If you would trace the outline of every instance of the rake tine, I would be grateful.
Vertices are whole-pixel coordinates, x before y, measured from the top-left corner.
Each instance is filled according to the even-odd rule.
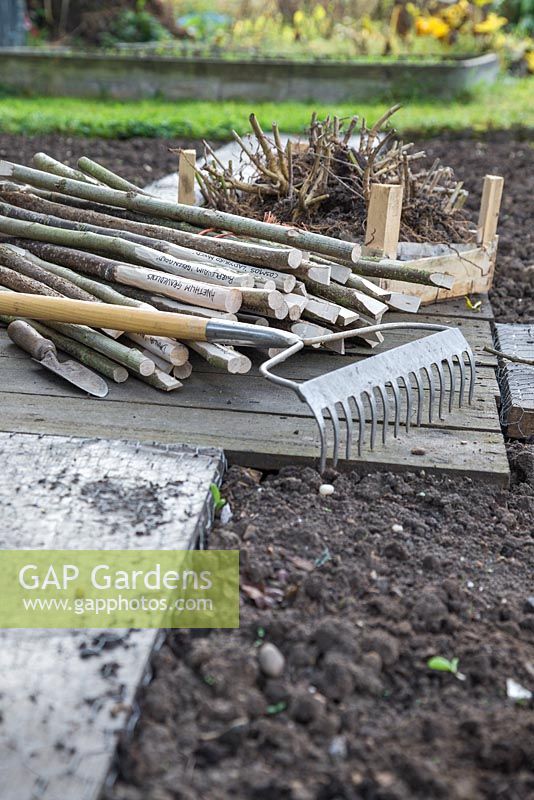
[[[473,402],[474,396],[476,376],[475,360],[472,351],[468,349],[467,354],[469,363],[470,373],[470,377],[469,400],[468,399],[470,405]]]
[[[446,361],[450,379],[449,411],[451,414],[453,409],[455,390],[456,384],[456,374],[454,366],[453,358],[449,356]]]
[[[458,356],[458,362],[460,373],[460,379],[459,402],[459,407],[461,408],[463,403],[466,377],[465,366],[462,352]]]
[[[385,446],[386,442],[387,432],[389,424],[389,403],[387,395],[387,391],[380,383],[377,388],[380,394],[383,410],[382,442]]]
[[[373,390],[370,390],[365,392],[369,400],[371,417],[371,425],[370,446],[371,451],[374,449],[376,436],[378,411],[376,401]]]
[[[428,413],[429,419],[429,423],[432,423],[433,419],[433,410],[435,399],[435,390],[432,369],[431,367],[426,367],[426,366],[422,368],[428,378],[430,396],[429,397],[429,408]]]
[[[332,422],[334,434],[333,459],[332,462],[333,469],[336,467],[339,459],[340,429],[340,424],[339,419],[335,405],[327,409]]]
[[[438,375],[439,383],[439,398],[438,415],[440,420],[444,420],[443,413],[443,404],[445,389],[445,382],[443,369],[442,362],[440,361],[436,363],[436,367]]]
[[[342,405],[347,425],[347,433],[345,453],[345,458],[349,461],[352,445],[353,423],[352,413],[349,400],[346,399],[342,401]]]
[[[400,420],[400,394],[399,387],[396,381],[392,379],[391,384],[393,392],[395,408],[394,427],[394,438],[398,437],[399,426]]]
[[[416,422],[417,426],[420,426],[422,422],[422,417],[424,401],[424,389],[423,384],[419,370],[415,370],[413,374],[414,374],[417,387],[418,400],[417,415],[417,420]]]
[[[406,433],[408,433],[410,429],[411,422],[412,404],[412,392],[411,381],[409,377],[402,376],[406,392],[406,402],[407,406],[406,411]]]
[[[320,463],[320,473],[324,472],[326,465],[326,457],[327,453],[326,440],[326,431],[325,422],[323,416],[313,408],[311,409],[319,428],[321,448]]]
[[[363,405],[360,396],[354,396],[354,400],[358,414],[359,433],[358,438],[358,456],[361,456],[361,446],[364,442],[365,424],[365,415]]]

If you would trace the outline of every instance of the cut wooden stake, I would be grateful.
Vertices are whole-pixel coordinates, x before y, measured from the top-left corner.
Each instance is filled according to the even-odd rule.
[[[195,194],[195,179],[196,151],[193,149],[179,149],[178,180],[178,202],[183,204],[194,205],[196,201]]]
[[[182,383],[173,376],[157,368],[154,371],[151,375],[136,375],[137,378],[157,389],[164,391],[173,391],[182,387]]]
[[[187,379],[191,375],[192,371],[192,364],[188,361],[182,365],[173,367],[173,374],[176,379],[181,380]]]
[[[352,310],[340,306],[339,314],[335,322],[336,326],[347,327],[355,324],[359,318],[359,314]]]
[[[174,366],[168,361],[156,354],[148,350],[143,348],[138,345],[138,348],[142,354],[153,361],[157,369],[167,374],[173,373]],[[127,337],[131,340],[131,335]],[[175,375],[174,377],[179,377]]]
[[[304,316],[320,322],[324,322],[334,324],[338,317],[341,309],[340,306],[324,299],[309,295],[308,298],[302,298],[307,301],[304,310]]]
[[[299,294],[289,293],[283,297],[288,307],[288,316],[291,321],[297,321],[302,315],[308,303],[309,298]]]
[[[333,332],[332,330],[308,321],[300,321],[291,325],[291,331],[302,338],[312,338],[325,336]],[[345,352],[345,345],[344,340],[336,340],[312,346],[316,349],[323,347],[343,355]]]
[[[129,338],[144,349],[169,362],[170,364],[179,366],[187,361],[189,354],[186,346],[170,338],[139,334],[134,333],[130,333]]]
[[[491,175],[486,175],[484,179],[482,196],[477,229],[477,244],[485,246],[492,242],[496,234],[500,207],[502,196],[504,181],[503,177]]]
[[[403,190],[401,185],[375,184],[371,185],[365,237],[364,254],[375,253],[392,259],[396,258],[399,238]]]
[[[233,374],[244,374],[250,371],[252,365],[249,358],[230,347],[214,343],[200,342],[188,342],[188,345],[212,366],[223,370]]]

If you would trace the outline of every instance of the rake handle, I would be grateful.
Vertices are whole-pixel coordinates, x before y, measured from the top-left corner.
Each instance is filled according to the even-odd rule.
[[[206,341],[206,328],[209,320],[186,315],[92,302],[11,292],[5,292],[0,294],[0,313],[20,317],[25,317],[42,321],[66,322],[100,328],[112,328],[117,330],[164,336],[185,340]]]

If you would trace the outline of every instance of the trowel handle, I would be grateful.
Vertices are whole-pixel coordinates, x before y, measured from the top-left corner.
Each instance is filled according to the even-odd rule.
[[[47,354],[51,353],[57,357],[57,352],[54,343],[40,334],[29,324],[22,320],[15,320],[9,324],[7,331],[10,338],[14,343],[27,352],[36,360],[41,361]]]

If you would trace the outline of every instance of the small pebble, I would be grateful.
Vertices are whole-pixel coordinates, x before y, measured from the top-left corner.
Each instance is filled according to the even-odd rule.
[[[329,753],[332,757],[336,758],[345,759],[347,756],[347,744],[345,736],[336,736],[332,738],[329,747]]]
[[[533,596],[529,596],[525,601],[523,608],[523,611],[525,614],[530,613],[534,613],[534,594]]]
[[[411,453],[411,454],[420,456],[425,455],[426,451],[425,449],[420,447],[415,447],[417,448],[412,448]]]
[[[275,678],[281,676],[285,667],[285,658],[278,648],[274,645],[267,642],[261,646],[258,652],[258,660],[260,668],[266,676]]]
[[[403,532],[403,526],[400,524],[396,523],[392,525],[392,532],[395,533],[399,534]]]
[[[329,496],[333,494],[334,492],[334,486],[331,484],[322,484],[319,488],[319,494],[322,496]]]

